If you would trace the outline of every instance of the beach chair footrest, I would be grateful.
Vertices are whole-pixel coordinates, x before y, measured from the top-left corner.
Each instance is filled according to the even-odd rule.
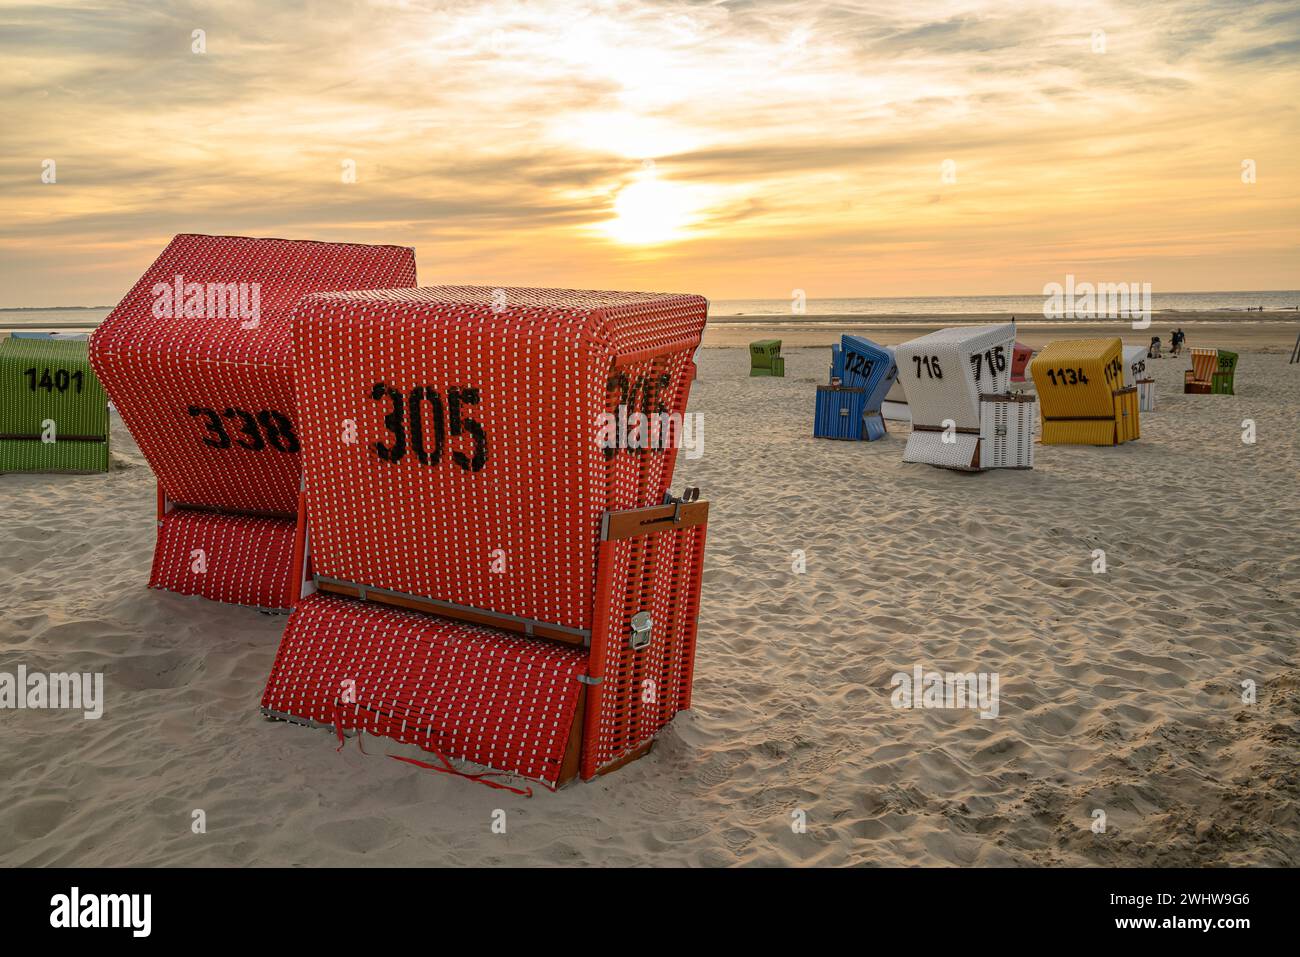
[[[186,595],[196,595],[217,601],[283,611],[293,606],[295,551],[299,527],[297,519],[243,515],[174,506],[158,520],[158,533],[149,586]]]

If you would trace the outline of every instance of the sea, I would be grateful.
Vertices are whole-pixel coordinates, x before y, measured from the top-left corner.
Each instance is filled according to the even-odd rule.
[[[920,322],[944,315],[1008,315],[1030,320],[1043,318],[1044,295],[1032,295],[880,297],[806,299],[802,313],[796,313],[791,299],[723,299],[710,302],[710,317],[723,322],[732,317],[745,317],[761,323],[799,322],[820,317],[888,316],[901,323],[913,319]],[[1269,290],[1261,291],[1177,292],[1152,294],[1152,313],[1172,320],[1180,313],[1220,312],[1232,315],[1215,318],[1251,322],[1272,321],[1293,322],[1300,318],[1300,290]],[[0,331],[39,330],[81,331],[94,328],[111,310],[110,306],[80,307],[0,308]]]

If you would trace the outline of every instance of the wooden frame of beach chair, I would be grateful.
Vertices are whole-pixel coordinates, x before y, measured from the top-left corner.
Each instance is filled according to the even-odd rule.
[[[861,336],[843,335],[840,348],[841,380],[843,387],[863,389],[863,399],[860,414],[863,423],[860,437],[868,441],[874,441],[883,437],[887,430],[880,410],[885,397],[898,377],[894,354],[891,350]]]
[[[106,392],[91,367],[86,339],[58,339],[48,336],[12,336],[0,342],[0,472],[57,472],[90,473],[109,470],[109,418]]]
[[[1219,348],[1215,370],[1211,375],[1211,394],[1218,394],[1235,395],[1235,371],[1239,357],[1237,353]]]
[[[1213,386],[1213,376],[1218,366],[1218,349],[1192,348],[1191,353],[1193,368],[1184,372],[1184,394],[1211,394]]]
[[[977,471],[989,468],[1032,468],[1033,453],[1032,430],[1022,424],[1033,420],[1034,397],[1008,395],[1015,335],[1014,323],[994,325],[951,327],[912,340],[895,348],[899,379],[905,383],[913,427],[902,460],[958,470]],[[1007,408],[991,408],[1000,404]]]
[[[1042,418],[1041,441],[1045,444],[1115,445],[1138,438],[1140,431],[1137,387],[1127,385],[1122,340],[1116,338],[1059,340],[1051,343],[1032,360],[1030,367],[1039,399]]]
[[[780,355],[782,341],[777,339],[756,340],[748,345],[751,360],[750,377],[784,377],[784,360]]]
[[[302,422],[303,458],[317,591],[292,612],[261,703],[270,718],[391,738],[437,755],[436,769],[489,781],[500,771],[555,787],[575,777],[591,778],[643,755],[677,712],[690,706],[708,507],[693,489],[675,499],[668,492],[678,448],[662,428],[632,442],[641,421],[681,422],[694,372],[692,354],[703,331],[708,304],[699,296],[593,291],[440,287],[308,297],[295,310],[296,385]],[[453,759],[488,769],[466,772]]]
[[[413,250],[402,247],[186,234],[177,235],[90,338],[90,360],[158,481],[158,531],[149,587],[270,610],[288,610],[304,594],[308,546],[301,499],[300,439],[291,378],[290,308],[304,295],[327,290],[414,286],[416,276]]]
[[[1124,345],[1123,356],[1126,386],[1137,387],[1139,411],[1143,413],[1154,411],[1156,407],[1156,398],[1155,381],[1148,371],[1149,347],[1138,345],[1134,346]]]

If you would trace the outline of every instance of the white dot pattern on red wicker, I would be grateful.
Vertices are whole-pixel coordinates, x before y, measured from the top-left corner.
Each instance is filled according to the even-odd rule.
[[[211,600],[270,609],[289,608],[293,596],[292,563],[297,524],[295,520],[226,514],[200,510],[176,509],[165,515],[160,524],[149,586],[188,595],[200,595]]]
[[[441,287],[313,296],[302,301],[295,313],[296,385],[301,413],[307,500],[315,568],[320,575],[576,628],[590,628],[599,523],[604,510],[660,503],[671,479],[676,449],[605,452],[597,444],[599,415],[620,405],[624,392],[609,383],[621,373],[639,389],[652,383],[650,405],[681,414],[693,367],[689,356],[702,331],[707,304],[701,297],[557,290]],[[413,389],[419,392],[421,445],[415,435]],[[647,402],[641,390],[632,402]]]
[[[413,250],[400,247],[184,234],[176,237],[90,338],[91,362],[169,500],[181,506],[205,507],[225,512],[295,516],[301,480],[300,445],[292,383],[291,307],[304,295],[327,290],[412,286],[416,278]],[[259,583],[269,573],[286,576],[277,593],[291,594],[289,564],[263,569],[270,556],[224,547],[216,561],[233,563],[231,568],[209,566],[206,577],[193,581],[185,555],[169,549],[168,534],[161,534],[152,577],[156,585],[219,599],[235,592],[263,597],[268,593]],[[247,305],[256,286],[258,307],[252,319],[227,307],[238,297],[203,299],[202,315],[186,315],[183,298],[162,302],[178,278],[201,287],[244,288]],[[210,522],[176,532],[186,542],[193,528],[213,529]],[[220,299],[224,316],[211,311]],[[167,566],[164,555],[183,563]]]
[[[302,602],[293,612],[262,699],[262,708],[277,714],[362,731],[554,785],[558,778],[582,685],[575,679],[587,671],[584,649],[318,593]]]

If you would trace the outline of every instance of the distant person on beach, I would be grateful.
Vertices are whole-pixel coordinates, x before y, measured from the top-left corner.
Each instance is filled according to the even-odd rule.
[[[1161,341],[1159,336],[1153,336],[1150,343],[1147,354],[1148,358],[1161,358]]]

